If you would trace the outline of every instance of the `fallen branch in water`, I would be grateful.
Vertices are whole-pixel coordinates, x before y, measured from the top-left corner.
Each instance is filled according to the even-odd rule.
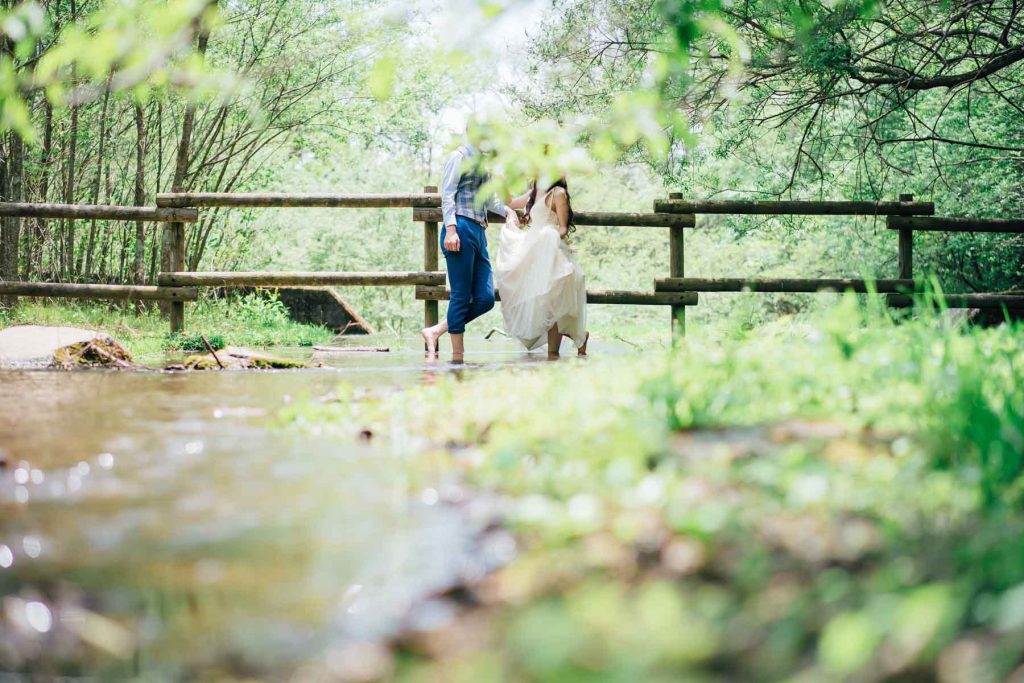
[[[224,369],[224,366],[213,347],[204,335],[200,335],[200,337],[209,352],[217,363],[220,369]]]
[[[312,350],[319,352],[341,353],[344,352],[380,353],[390,352],[390,347],[335,347],[314,345]]]
[[[613,338],[638,349],[642,347],[638,344],[628,340],[616,334]]]

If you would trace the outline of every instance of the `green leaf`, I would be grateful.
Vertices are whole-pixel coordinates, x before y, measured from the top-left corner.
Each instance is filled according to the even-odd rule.
[[[823,666],[830,671],[841,674],[853,673],[869,661],[880,639],[880,635],[876,630],[868,616],[860,612],[848,612],[839,615],[831,620],[824,629],[819,644],[819,658]]]
[[[379,100],[385,100],[391,97],[393,92],[396,78],[397,68],[397,58],[393,55],[387,55],[377,60],[372,69],[368,79],[368,85],[371,95]]]

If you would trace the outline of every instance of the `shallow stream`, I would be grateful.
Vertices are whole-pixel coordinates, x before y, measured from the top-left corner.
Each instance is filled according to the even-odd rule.
[[[142,676],[159,680],[250,676],[285,679],[305,662],[343,659],[355,644],[380,641],[418,619],[433,619],[428,597],[456,583],[460,574],[507,561],[515,551],[513,541],[480,543],[480,526],[486,523],[458,505],[442,504],[435,492],[414,490],[407,476],[410,454],[319,439],[274,428],[274,415],[287,401],[329,394],[341,382],[378,391],[393,391],[449,373],[484,372],[510,365],[544,365],[543,355],[525,355],[505,340],[469,348],[467,364],[425,363],[418,342],[361,338],[354,345],[392,347],[389,353],[317,353],[309,349],[274,349],[275,354],[321,362],[322,368],[306,370],[173,373],[156,372],[0,370],[0,671],[111,676]]]

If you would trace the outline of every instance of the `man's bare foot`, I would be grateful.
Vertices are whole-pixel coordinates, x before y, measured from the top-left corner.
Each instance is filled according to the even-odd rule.
[[[451,360],[452,364],[464,364],[464,354],[460,353],[453,353]]]
[[[590,334],[587,330],[584,342],[578,349],[578,356],[587,356],[587,348],[589,341]]]
[[[426,352],[428,356],[436,356],[438,352],[438,342],[440,335],[434,327],[423,328],[421,335],[423,338]]]

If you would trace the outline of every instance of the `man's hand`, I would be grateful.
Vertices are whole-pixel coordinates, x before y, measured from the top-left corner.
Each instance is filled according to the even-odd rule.
[[[512,225],[518,227],[520,226],[520,221],[517,212],[511,208],[507,208],[506,213],[506,222],[508,222]]]
[[[444,240],[444,246],[447,251],[452,252],[459,252],[461,247],[460,239],[457,233],[455,225],[448,225],[446,228],[446,232]]]

